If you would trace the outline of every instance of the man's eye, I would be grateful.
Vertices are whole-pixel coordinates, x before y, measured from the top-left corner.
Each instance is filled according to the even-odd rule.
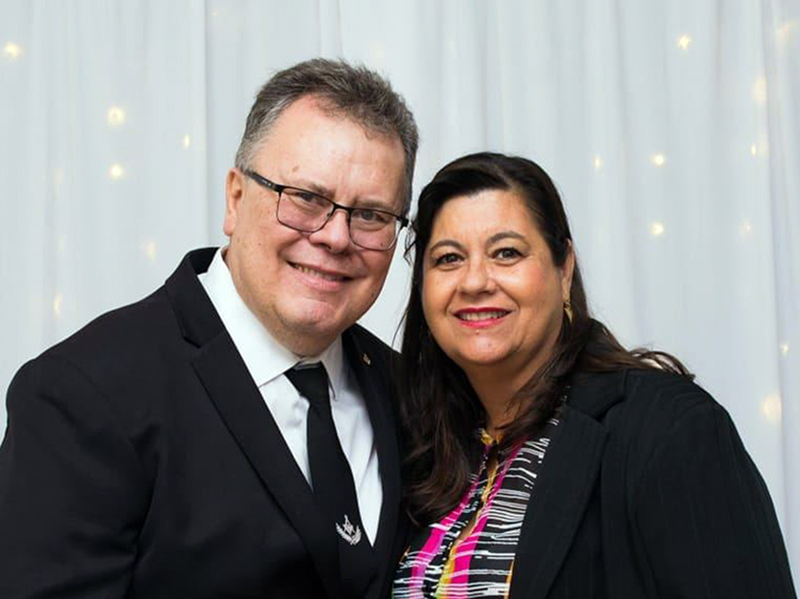
[[[295,197],[305,202],[312,203],[322,203],[322,199],[318,196],[310,192],[298,191],[294,193]]]
[[[369,223],[375,225],[383,225],[389,223],[391,218],[388,214],[383,213],[379,211],[367,209],[359,209],[353,211],[351,218],[352,218],[365,223]]]
[[[302,205],[312,207],[324,206],[328,203],[324,198],[311,192],[300,189],[286,188],[283,193],[298,205]]]

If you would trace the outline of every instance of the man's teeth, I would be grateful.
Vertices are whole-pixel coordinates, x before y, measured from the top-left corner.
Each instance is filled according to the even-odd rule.
[[[485,312],[473,312],[460,314],[459,317],[460,319],[468,321],[479,321],[484,320],[497,319],[502,317],[507,313],[504,311],[489,311]]]
[[[344,277],[337,275],[330,274],[321,272],[304,266],[298,265],[293,265],[296,269],[306,274],[330,281],[340,281],[344,280]]]

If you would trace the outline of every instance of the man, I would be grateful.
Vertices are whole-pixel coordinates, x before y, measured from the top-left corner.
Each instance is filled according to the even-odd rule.
[[[105,315],[23,367],[8,390],[8,430],[0,452],[0,598],[28,597],[172,597],[366,597],[386,592],[401,535],[399,457],[388,375],[392,351],[355,323],[377,298],[389,267],[398,232],[406,221],[418,137],[412,114],[384,80],[367,70],[319,58],[277,73],[257,95],[233,168],[227,174],[224,231],[230,238],[228,248],[191,251],[162,288],[140,302]]]

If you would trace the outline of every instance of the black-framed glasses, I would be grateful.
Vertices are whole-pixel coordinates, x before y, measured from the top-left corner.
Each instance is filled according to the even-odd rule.
[[[408,224],[408,219],[390,212],[373,208],[344,206],[314,192],[275,183],[250,169],[243,169],[243,174],[262,186],[278,194],[276,214],[278,222],[297,231],[312,233],[321,230],[334,214],[336,210],[346,211],[350,238],[355,245],[365,249],[384,251],[392,248],[396,242],[400,230]]]

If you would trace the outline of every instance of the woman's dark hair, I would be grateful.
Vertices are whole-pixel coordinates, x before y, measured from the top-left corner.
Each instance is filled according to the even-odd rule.
[[[484,424],[485,412],[465,374],[437,345],[425,320],[422,307],[423,259],[437,214],[448,200],[489,190],[513,191],[523,200],[548,246],[555,266],[563,266],[573,245],[568,222],[560,197],[551,179],[540,166],[527,159],[493,153],[477,153],[460,158],[443,167],[422,191],[406,249],[407,258],[413,253],[412,287],[405,315],[400,377],[400,406],[408,449],[405,471],[408,508],[412,519],[420,525],[435,521],[450,511],[463,496],[480,451],[475,432]],[[528,435],[555,413],[559,400],[574,374],[581,372],[602,372],[625,368],[656,368],[692,377],[677,359],[663,352],[625,349],[605,326],[590,316],[579,266],[576,256],[570,292],[573,320],[563,316],[561,330],[552,355],[518,393],[519,411],[515,420],[503,429],[502,445],[512,445]]]

